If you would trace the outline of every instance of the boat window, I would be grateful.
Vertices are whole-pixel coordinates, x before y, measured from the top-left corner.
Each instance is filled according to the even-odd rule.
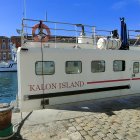
[[[133,73],[139,73],[139,62],[134,62],[133,65]]]
[[[123,60],[117,60],[113,61],[113,68],[114,72],[123,71],[125,71],[125,61]]]
[[[55,72],[55,66],[54,61],[37,61],[35,64],[35,71],[36,75],[53,75]]]
[[[104,60],[101,60],[97,61],[92,61],[91,64],[91,71],[92,73],[105,72],[105,61]]]
[[[65,70],[66,74],[78,74],[82,72],[82,62],[80,61],[67,61],[65,66]]]

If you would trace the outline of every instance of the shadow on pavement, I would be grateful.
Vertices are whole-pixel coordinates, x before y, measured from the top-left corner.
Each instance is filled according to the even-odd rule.
[[[50,106],[51,109],[68,110],[72,111],[89,112],[96,112],[105,113],[110,116],[112,115],[116,115],[112,112],[114,111],[118,111],[124,109],[133,109],[140,110],[140,95],[135,96],[135,95],[132,96],[128,95],[130,96],[125,96],[117,97],[113,98],[103,99],[88,101],[80,102],[78,103],[74,103],[59,105],[51,107]]]

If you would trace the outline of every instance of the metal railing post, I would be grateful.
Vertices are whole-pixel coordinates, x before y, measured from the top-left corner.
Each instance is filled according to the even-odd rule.
[[[75,29],[76,41],[76,48],[77,46],[78,41],[77,34],[77,26],[75,24]]]
[[[55,24],[55,49],[56,47],[56,22]]]
[[[94,48],[97,48],[96,43],[97,45],[96,40],[96,34],[95,27],[92,27],[93,31],[93,35],[94,39],[93,38],[94,43],[93,41]]]

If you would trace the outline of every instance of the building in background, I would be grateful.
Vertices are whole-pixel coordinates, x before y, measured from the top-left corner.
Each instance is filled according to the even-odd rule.
[[[16,49],[17,48],[21,46],[21,36],[11,36],[11,42],[14,46],[15,44]]]
[[[11,59],[11,55],[10,46],[10,38],[9,38],[5,36],[0,36],[0,61],[3,60],[1,61],[6,61]]]
[[[10,38],[9,38],[5,36],[0,36],[0,61],[7,61],[12,59],[11,50],[10,44],[11,45],[12,45],[16,48],[20,47],[21,45],[21,37],[19,36],[13,36]]]

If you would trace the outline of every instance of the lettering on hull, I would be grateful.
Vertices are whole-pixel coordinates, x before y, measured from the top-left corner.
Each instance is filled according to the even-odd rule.
[[[49,83],[45,84],[37,85],[30,84],[29,86],[29,90],[30,92],[43,90],[46,91],[44,90],[48,91],[46,90],[62,89],[74,88],[81,87],[82,87],[86,84],[82,81],[77,81],[73,82],[69,83],[71,82],[54,83]]]

